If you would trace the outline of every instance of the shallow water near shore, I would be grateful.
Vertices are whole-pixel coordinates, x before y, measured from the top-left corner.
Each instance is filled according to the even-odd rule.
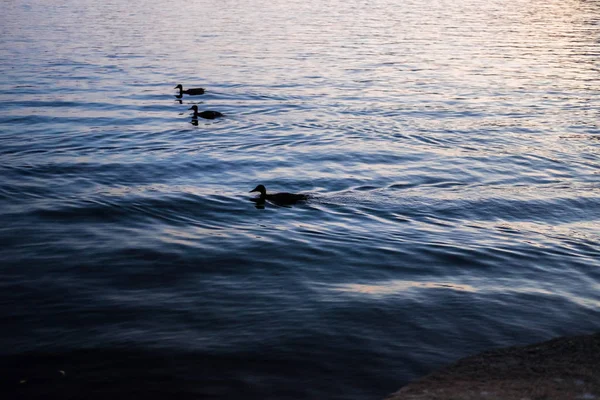
[[[4,2],[0,7],[0,244],[0,355],[11,362],[26,354],[31,365],[46,365],[52,358],[80,369],[85,358],[101,372],[115,367],[119,377],[148,373],[147,377],[171,377],[153,382],[152,390],[215,398],[378,399],[431,369],[478,351],[600,330],[600,1],[411,1],[337,2],[295,1],[251,2],[159,1],[134,6],[122,0],[63,2],[59,5],[35,0]],[[310,201],[289,207],[256,208],[249,190],[262,183],[271,191],[311,193]],[[189,107],[224,112],[224,118],[192,124]],[[175,99],[177,85],[206,88],[205,95]]]

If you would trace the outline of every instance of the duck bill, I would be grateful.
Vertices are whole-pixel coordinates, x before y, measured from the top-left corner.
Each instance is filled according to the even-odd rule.
[[[193,110],[195,108],[191,107],[187,110]]]
[[[257,189],[252,189],[254,190],[249,191],[249,193],[255,192],[259,192],[258,191]]]

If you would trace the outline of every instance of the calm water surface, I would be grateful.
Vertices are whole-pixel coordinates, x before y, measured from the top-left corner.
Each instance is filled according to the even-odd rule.
[[[321,1],[312,0],[234,1],[70,1],[16,0],[0,4],[0,353],[6,361],[65,370],[70,378],[80,370],[82,387],[104,393],[116,384],[115,394],[142,391],[208,398],[379,399],[426,372],[475,351],[600,330],[600,2],[595,0]],[[291,207],[255,208],[248,191],[261,182],[270,190],[312,193],[312,201]],[[226,113],[226,118],[193,124],[188,109],[192,104]],[[207,88],[206,95],[176,100],[174,85]]]

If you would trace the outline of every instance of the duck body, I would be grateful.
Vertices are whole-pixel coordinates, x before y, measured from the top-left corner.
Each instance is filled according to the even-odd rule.
[[[260,196],[256,199],[255,199],[257,203],[262,202],[269,201],[277,205],[283,206],[297,204],[295,203],[308,200],[310,196],[306,194],[298,194],[282,192],[281,193],[267,194],[266,189],[264,185],[259,185],[254,189],[249,192],[259,192]]]
[[[189,110],[193,110],[194,111],[193,118],[195,119],[199,118],[208,119],[214,119],[225,116],[223,114],[217,111],[208,110],[200,112],[198,112],[198,107],[197,105],[193,105]]]
[[[175,89],[179,89],[179,96],[182,96],[183,94],[192,95],[201,95],[205,93],[205,89],[203,88],[192,88],[185,90],[183,90],[182,84],[178,84],[175,88]]]

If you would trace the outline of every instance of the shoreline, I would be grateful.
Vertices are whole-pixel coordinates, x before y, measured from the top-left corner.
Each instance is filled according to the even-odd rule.
[[[461,359],[408,384],[386,398],[386,400],[472,400],[480,399],[499,400],[600,400],[600,332],[588,335],[561,337],[529,345],[504,348],[488,351]]]

